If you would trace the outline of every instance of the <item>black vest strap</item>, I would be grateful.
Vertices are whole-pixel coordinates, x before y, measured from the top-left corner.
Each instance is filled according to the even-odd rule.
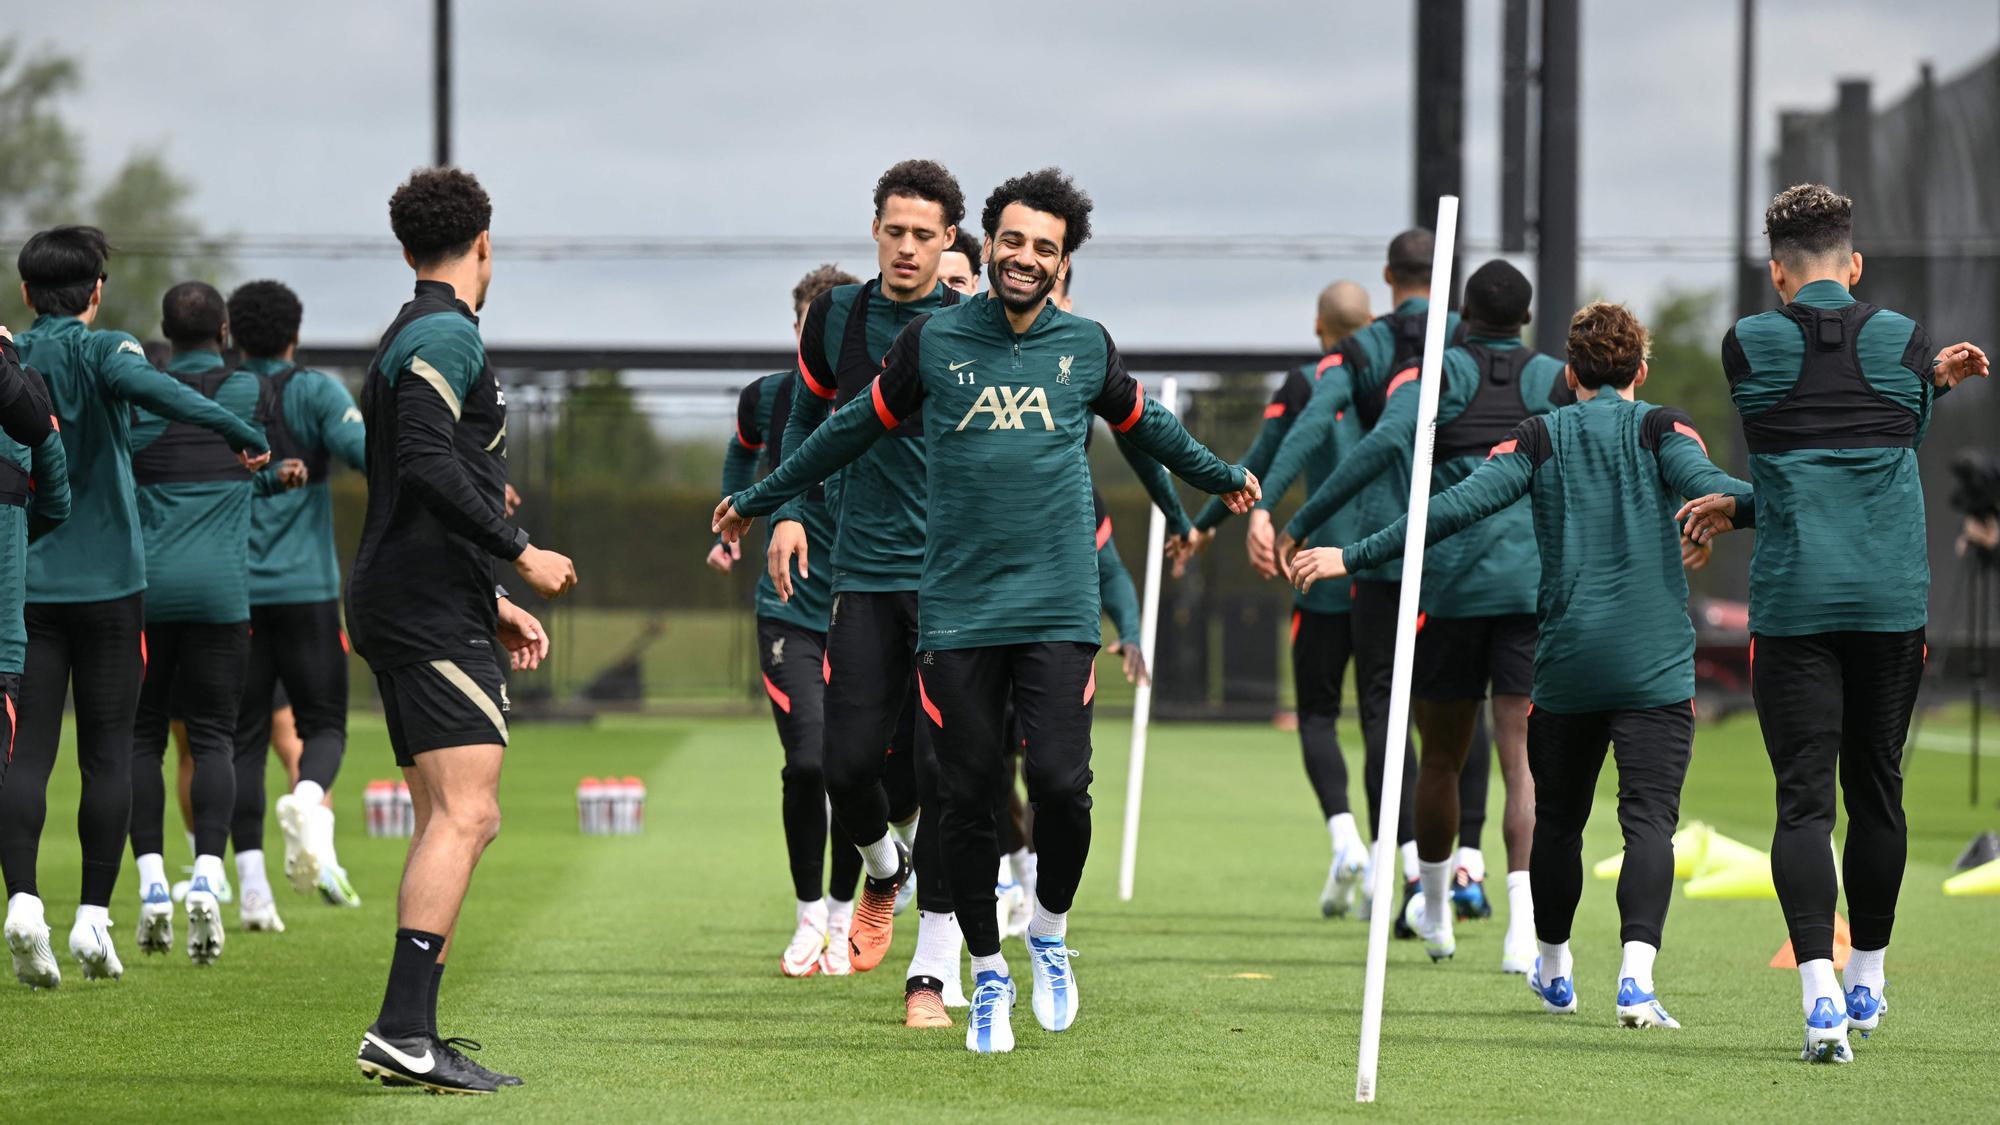
[[[865,390],[871,381],[880,371],[884,357],[871,355],[867,341],[867,320],[872,296],[879,288],[879,279],[870,279],[856,294],[845,325],[835,373],[837,404],[842,405]],[[889,436],[900,438],[921,438],[923,434],[923,412],[919,408],[905,418]],[[947,287],[941,302],[946,306],[956,304],[961,294]]]
[[[147,485],[222,481],[242,483],[249,476],[223,437],[204,428],[171,420],[159,437],[131,458],[136,484]],[[167,373],[212,401],[222,385],[234,372],[225,367],[198,374]]]
[[[34,490],[30,473],[10,460],[0,456],[0,506],[25,507]]]
[[[1458,417],[1437,426],[1434,449],[1437,462],[1464,456],[1485,456],[1529,416],[1520,387],[1522,375],[1537,353],[1525,347],[1498,349],[1475,343],[1461,345],[1474,359],[1481,378],[1472,400]]]
[[[1792,302],[1777,311],[1798,325],[1806,345],[1796,382],[1789,393],[1769,409],[1743,421],[1746,444],[1751,453],[1766,454],[1806,449],[1913,448],[1918,424],[1917,414],[1886,399],[1876,391],[1864,375],[1857,350],[1860,333],[1880,307],[1857,302],[1841,308],[1828,309]]]
[[[296,459],[306,463],[309,481],[317,482],[325,479],[331,468],[330,456],[324,445],[309,448],[290,427],[284,408],[285,395],[290,383],[300,370],[297,366],[288,366],[278,372],[259,378],[259,403],[256,420],[264,427],[274,462]]]
[[[777,379],[769,421],[765,428],[765,444],[760,459],[763,473],[768,473],[776,468],[781,459],[784,432],[788,422],[796,378]],[[825,498],[823,483],[813,483],[805,494],[810,501],[823,502]]]
[[[1406,314],[1391,312],[1377,319],[1388,324],[1392,337],[1392,352],[1389,366],[1378,386],[1368,389],[1357,389],[1355,406],[1364,430],[1372,430],[1386,406],[1389,383],[1405,369],[1421,362],[1424,347],[1428,315],[1427,311]],[[1463,336],[1463,324],[1446,342],[1447,347],[1459,343]],[[1358,356],[1346,356],[1346,362],[1352,364]]]

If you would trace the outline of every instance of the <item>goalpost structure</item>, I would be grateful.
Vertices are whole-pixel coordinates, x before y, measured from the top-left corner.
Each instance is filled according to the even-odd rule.
[[[1157,505],[1150,506],[1147,560],[1142,598],[1141,636],[1139,641],[1148,676],[1136,687],[1119,876],[1119,900],[1130,901],[1134,893],[1137,845],[1152,694],[1151,684],[1158,631],[1157,622],[1166,530],[1164,514]],[[1163,380],[1158,401],[1170,413],[1178,413],[1178,382],[1172,376]]]
[[[1398,852],[1396,833],[1379,829],[1397,824],[1403,795],[1401,762],[1407,752],[1416,620],[1421,589],[1435,434],[1459,201],[1454,195],[1439,198],[1424,349],[1420,372],[1418,410],[1409,495],[1407,531],[1393,661],[1393,682],[1388,719],[1388,731],[1371,874],[1373,910],[1371,914],[1357,1070],[1356,1102],[1375,1101],[1387,956],[1394,899],[1394,875]]]

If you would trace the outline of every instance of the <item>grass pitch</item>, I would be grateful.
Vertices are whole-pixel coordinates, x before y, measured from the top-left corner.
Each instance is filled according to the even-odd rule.
[[[1433,967],[1414,942],[1392,948],[1378,1105],[1352,1104],[1365,931],[1357,921],[1323,922],[1315,908],[1328,848],[1290,734],[1255,727],[1155,726],[1137,900],[1118,904],[1114,887],[1127,726],[1099,723],[1097,848],[1071,921],[1084,1014],[1063,1036],[1042,1033],[1022,999],[1013,1056],[981,1059],[964,1052],[962,1033],[902,1029],[899,985],[916,929],[909,915],[882,970],[846,979],[782,980],[775,964],[792,924],[778,813],[779,750],[768,720],[631,720],[518,730],[504,781],[505,828],[478,875],[444,987],[443,1030],[485,1041],[484,1062],[525,1075],[530,1085],[474,1102],[383,1089],[360,1079],[351,1056],[381,996],[402,843],[362,835],[361,784],[392,773],[380,722],[360,716],[340,790],[342,855],[367,905],[338,912],[279,890],[289,933],[231,933],[220,965],[198,970],[183,957],[141,959],[131,938],[137,908],[129,869],[112,907],[126,978],[112,985],[82,983],[64,942],[76,888],[75,775],[67,752],[56,773],[41,878],[67,982],[52,994],[0,987],[0,1103],[11,1120],[881,1120],[890,1115],[992,1120],[1286,1119],[1349,1113],[1387,1120],[1536,1118],[1691,1120],[1983,1119],[2000,1103],[1990,1014],[2000,993],[2000,898],[1946,899],[1938,888],[1965,839],[2000,816],[1966,807],[1964,756],[1921,752],[1910,766],[1911,859],[1890,966],[1891,1015],[1844,1069],[1800,1064],[1797,975],[1765,967],[1785,936],[1776,902],[1688,902],[1676,892],[1657,980],[1683,1031],[1620,1031],[1612,1018],[1618,951],[1612,883],[1589,880],[1575,934],[1582,1014],[1545,1017],[1519,978],[1497,972],[1504,918],[1460,926],[1458,958]],[[1701,727],[1683,811],[1757,846],[1768,846],[1772,787],[1753,719]],[[652,790],[646,835],[587,839],[574,830],[573,787],[582,774],[641,775]],[[1609,765],[1585,860],[1617,849]],[[1497,807],[1485,844],[1500,867]],[[1025,988],[1025,957],[1012,941],[1007,951]]]

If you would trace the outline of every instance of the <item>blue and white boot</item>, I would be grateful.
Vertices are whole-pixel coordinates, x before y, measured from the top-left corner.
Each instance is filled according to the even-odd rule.
[[[967,1026],[966,1049],[976,1053],[1008,1053],[1015,1047],[1011,1026],[1011,1009],[1016,997],[1015,987],[1009,977],[997,972],[987,971],[977,974]]]
[[[1529,988],[1541,999],[1547,1012],[1554,1014],[1574,1014],[1578,1008],[1573,982],[1570,977],[1558,977],[1545,984],[1542,979],[1542,960],[1537,956],[1532,971],[1527,978]]]
[[[1402,920],[1411,932],[1423,940],[1426,952],[1434,963],[1454,957],[1456,947],[1451,909],[1447,908],[1441,919],[1431,919],[1425,907],[1425,897],[1420,893],[1406,900]]]
[[[1854,1060],[1847,1034],[1848,1024],[1845,1008],[1833,998],[1823,996],[1816,999],[1814,1010],[1805,1020],[1805,1044],[1801,1056],[1803,1061],[1826,1063],[1848,1063]]]
[[[1866,1039],[1879,1025],[1881,1017],[1887,1010],[1885,984],[1879,992],[1866,986],[1858,985],[1846,991],[1847,1023],[1850,1029],[1858,1032]]]
[[[194,964],[201,966],[213,965],[221,954],[225,939],[219,901],[205,877],[196,876],[185,900],[188,923],[187,952]]]
[[[1069,960],[1076,952],[1067,948],[1063,937],[1049,938],[1030,936],[1027,940],[1031,957],[1032,983],[1031,1006],[1038,1021],[1044,1029],[1053,1032],[1062,1032],[1074,1023],[1078,1007],[1078,993],[1076,981]]]
[[[1668,1014],[1653,991],[1642,990],[1631,976],[1621,979],[1617,997],[1617,1013],[1620,1026],[1628,1028],[1659,1028],[1678,1029],[1682,1026]]]
[[[143,895],[137,926],[136,945],[143,954],[166,954],[172,949],[174,902],[163,883],[153,883],[147,886]]]

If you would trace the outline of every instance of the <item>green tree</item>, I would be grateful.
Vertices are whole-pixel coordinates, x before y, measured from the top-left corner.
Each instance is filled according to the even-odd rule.
[[[1648,381],[1640,396],[1651,402],[1678,407],[1689,414],[1707,444],[1712,461],[1734,473],[1740,469],[1737,449],[1740,427],[1720,360],[1720,343],[1725,328],[1720,322],[1724,299],[1721,290],[1668,290],[1651,318],[1652,350]]]
[[[565,396],[551,437],[552,479],[568,484],[601,483],[645,484],[661,480],[666,464],[662,442],[618,371],[598,370],[587,373]]]
[[[8,293],[0,298],[0,321],[28,319],[18,296],[18,277],[10,268],[19,244],[32,230],[64,222],[88,222],[105,229],[115,249],[98,324],[146,337],[158,335],[159,297],[173,282],[193,278],[218,282],[230,266],[219,244],[202,239],[200,226],[186,211],[193,186],[170,170],[160,152],[144,150],[131,154],[103,186],[88,197],[83,188],[82,142],[60,115],[59,100],[81,87],[81,71],[71,58],[25,49],[17,38],[0,40],[0,248],[8,262]]]

